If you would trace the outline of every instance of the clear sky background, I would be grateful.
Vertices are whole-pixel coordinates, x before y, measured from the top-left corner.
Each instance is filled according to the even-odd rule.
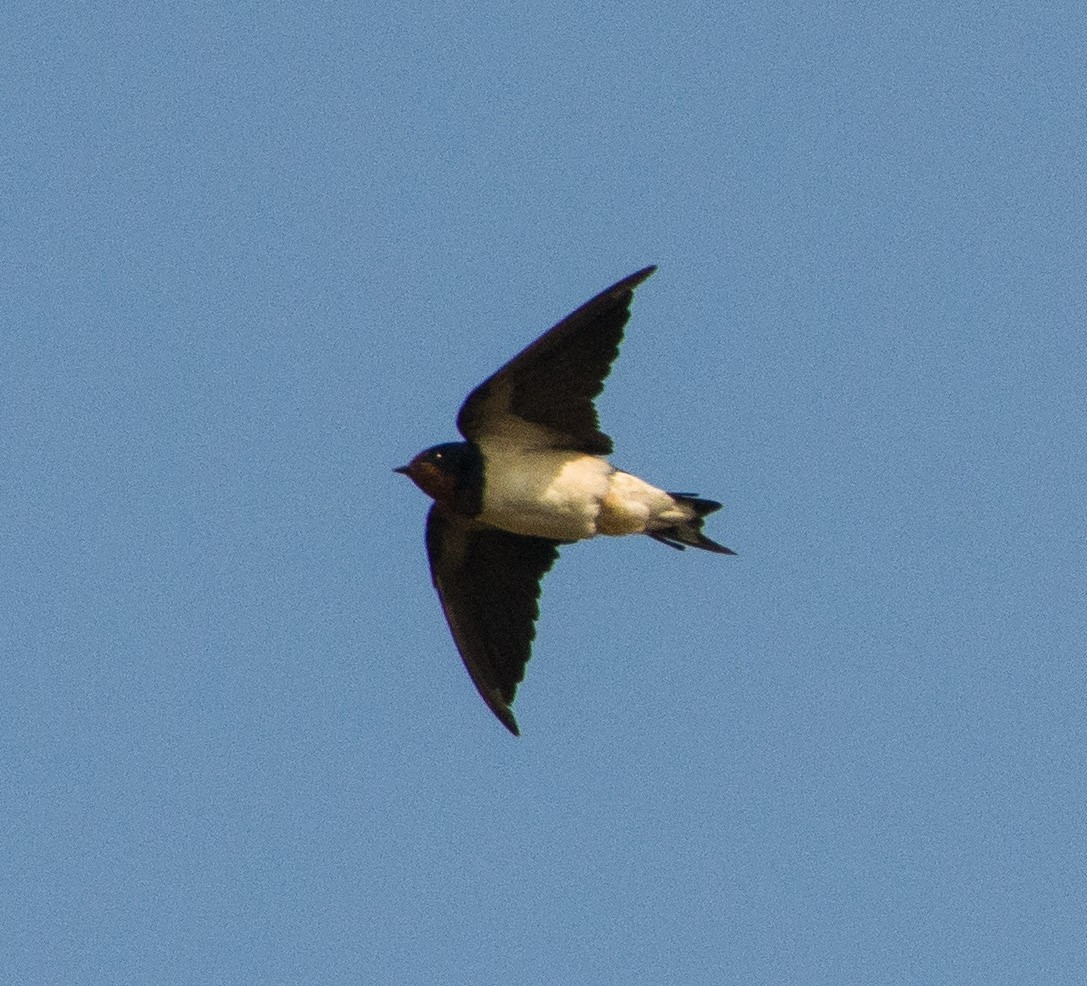
[[[1087,981],[1087,17],[1081,3],[774,3],[755,4],[7,4],[0,16],[0,741],[0,978],[10,983],[1079,984]],[[652,262],[661,268],[637,293],[626,342],[599,407],[620,465],[662,485],[725,501],[706,529],[739,557],[675,552],[642,537],[569,547],[546,581],[535,653],[516,705],[524,738],[511,738],[479,701],[457,657],[430,584],[421,538],[427,499],[391,467],[454,433],[453,418],[467,391],[556,320],[614,280]]]

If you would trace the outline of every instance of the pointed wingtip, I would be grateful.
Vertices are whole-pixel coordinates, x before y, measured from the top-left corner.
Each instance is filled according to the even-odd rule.
[[[509,706],[504,705],[499,707],[492,706],[492,710],[500,721],[512,735],[519,737],[520,733],[518,725]]]
[[[509,732],[515,736],[520,736],[519,728],[509,703],[497,688],[489,688],[485,686],[481,686],[473,674],[473,681],[477,684],[477,689],[491,711]]]

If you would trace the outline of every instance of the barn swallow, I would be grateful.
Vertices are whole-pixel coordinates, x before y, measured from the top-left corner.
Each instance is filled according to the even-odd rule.
[[[703,519],[722,505],[693,494],[666,492],[611,465],[604,457],[613,451],[612,439],[600,430],[594,402],[618,352],[634,291],[657,268],[649,266],[614,284],[562,320],[472,391],[458,412],[457,428],[467,441],[441,444],[426,450],[398,469],[434,500],[427,518],[425,538],[432,578],[454,640],[478,693],[511,734],[520,735],[511,705],[530,656],[542,577],[552,567],[561,546],[600,535],[644,534],[674,548],[694,547],[722,554],[735,554],[702,534]]]

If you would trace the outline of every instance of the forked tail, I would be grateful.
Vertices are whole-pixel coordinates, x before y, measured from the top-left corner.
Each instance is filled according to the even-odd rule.
[[[692,516],[688,519],[669,527],[646,531],[650,537],[662,543],[681,550],[688,546],[694,547],[721,554],[734,555],[734,551],[717,543],[705,536],[702,532],[704,517],[720,509],[722,505],[715,501],[700,498],[694,494],[672,492],[668,494],[681,506],[689,508]]]

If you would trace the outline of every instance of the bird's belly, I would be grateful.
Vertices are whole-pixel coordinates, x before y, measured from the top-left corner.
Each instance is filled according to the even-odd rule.
[[[488,454],[486,458],[483,510],[478,518],[485,523],[516,533],[567,541],[579,540],[595,536],[602,501],[607,494],[613,467],[602,458],[571,452],[542,452],[527,454],[522,452],[508,456]]]
[[[597,521],[597,533],[616,536],[645,532],[653,528],[659,520],[671,521],[676,505],[672,496],[631,474],[616,470],[610,478],[607,494],[603,499]],[[681,514],[674,519],[686,519],[686,514]]]

